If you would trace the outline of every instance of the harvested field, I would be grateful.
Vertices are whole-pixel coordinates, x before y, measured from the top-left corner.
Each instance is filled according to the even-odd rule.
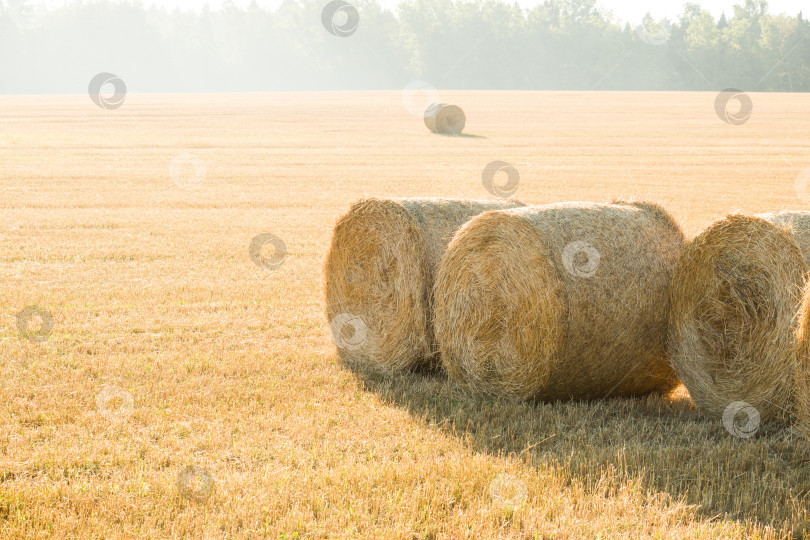
[[[652,536],[701,538],[798,537],[809,527],[810,446],[795,432],[763,425],[753,438],[732,437],[717,417],[696,411],[682,386],[666,397],[540,404],[469,398],[436,374],[413,373],[392,378],[344,366],[335,348],[325,314],[323,264],[336,220],[362,197],[415,197],[494,198],[482,185],[482,171],[491,161],[507,161],[521,173],[516,198],[526,203],[628,199],[660,201],[691,237],[728,212],[753,213],[810,208],[800,175],[810,168],[810,95],[751,94],[755,113],[744,125],[729,125],[716,117],[713,93],[443,92],[440,99],[466,111],[465,137],[437,137],[403,107],[400,92],[166,96],[130,94],[121,109],[100,110],[86,97],[0,97],[0,371],[0,400],[6,412],[0,433],[0,536],[307,537],[563,538]],[[21,336],[16,316],[29,305],[51,313],[54,329],[29,327],[37,335]]]

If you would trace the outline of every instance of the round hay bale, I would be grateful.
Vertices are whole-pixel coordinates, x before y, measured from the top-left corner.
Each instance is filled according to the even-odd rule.
[[[435,330],[443,364],[452,380],[462,382],[475,392],[519,399],[588,399],[669,391],[679,383],[664,354],[669,300],[669,282],[685,238],[673,219],[657,205],[646,203],[611,204],[564,203],[485,213],[469,221],[454,236],[441,263],[434,288]]]
[[[810,283],[807,283],[804,290],[800,307],[796,334],[797,344],[797,362],[794,377],[794,407],[798,431],[810,440]]]
[[[792,385],[795,362],[795,323],[807,266],[790,221],[810,224],[810,213],[800,212],[789,216],[784,213],[755,216],[731,215],[714,223],[686,245],[673,279],[671,302],[669,349],[673,366],[699,408],[711,414],[721,416],[736,403],[746,403],[755,408],[762,420],[784,421],[791,417]]]
[[[470,218],[485,211],[523,206],[517,201],[481,201],[446,199],[371,199],[360,200],[337,222],[325,265],[325,281],[327,314],[336,344],[343,358],[364,363],[387,372],[401,371],[423,366],[435,366],[436,347],[433,336],[431,299],[433,280],[440,260],[454,232]]]
[[[755,216],[787,229],[793,235],[806,260],[810,263],[810,212],[802,211],[778,211],[776,212],[757,214]]]
[[[434,133],[457,135],[462,132],[466,124],[466,118],[464,112],[460,107],[443,103],[434,103],[425,110],[424,117],[424,121],[427,128]]]

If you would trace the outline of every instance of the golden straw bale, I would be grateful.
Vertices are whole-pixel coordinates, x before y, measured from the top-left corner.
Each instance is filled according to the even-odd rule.
[[[522,399],[586,399],[670,391],[678,382],[665,354],[670,279],[684,242],[682,230],[666,211],[653,203],[561,203],[485,213],[469,221],[456,233],[442,261],[434,288],[435,329],[443,363],[450,377],[479,393]]]
[[[443,103],[434,103],[427,108],[424,114],[424,121],[427,128],[434,133],[457,135],[462,132],[466,124],[466,117],[462,109],[455,105],[450,105]]]
[[[370,199],[359,200],[336,224],[325,266],[325,275],[327,314],[338,348],[344,358],[365,363],[389,372],[434,365],[436,349],[433,336],[431,298],[433,280],[440,260],[453,233],[470,218],[484,211],[522,206],[518,201],[482,201],[447,199]]]
[[[715,222],[686,246],[673,278],[669,342],[669,348],[673,366],[699,408],[709,413],[721,416],[731,404],[744,402],[755,408],[762,420],[788,421],[791,417],[794,369],[796,362],[795,325],[808,263],[803,254],[810,248],[806,231],[810,223],[810,212],[781,212],[757,216],[731,215]]]

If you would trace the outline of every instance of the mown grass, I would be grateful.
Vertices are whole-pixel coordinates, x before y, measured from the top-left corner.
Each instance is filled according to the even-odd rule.
[[[670,396],[585,403],[522,404],[478,399],[455,390],[440,374],[418,373],[388,379],[339,362],[324,318],[321,267],[334,221],[352,201],[364,195],[490,197],[481,184],[481,169],[492,160],[506,160],[522,172],[518,197],[528,203],[637,197],[662,201],[692,234],[728,211],[756,212],[809,207],[795,181],[810,165],[809,97],[754,94],[754,115],[744,126],[728,126],[714,115],[713,94],[645,93],[451,93],[441,97],[466,109],[470,137],[435,137],[403,109],[399,93],[187,96],[129,96],[123,108],[104,112],[84,97],[0,97],[0,403],[5,413],[0,430],[0,536],[9,537],[363,537],[441,538],[722,537],[801,537],[807,529],[810,447],[791,430],[764,425],[755,438],[741,441],[724,430],[720,420],[696,413],[683,389]],[[280,268],[267,272],[253,264],[247,251],[252,238],[265,231],[285,240],[289,254]],[[32,304],[52,312],[55,328],[47,341],[37,344],[19,336],[14,314]],[[214,493],[203,502],[184,497],[177,476],[191,464],[206,469],[214,481]],[[170,176],[172,159],[189,153],[206,163],[207,174],[201,185],[189,187]],[[134,406],[121,422],[98,409],[95,399],[106,386],[131,393]],[[496,478],[526,495],[510,505],[489,490]]]

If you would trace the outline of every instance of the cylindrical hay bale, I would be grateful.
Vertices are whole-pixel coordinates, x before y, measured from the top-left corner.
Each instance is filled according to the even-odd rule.
[[[802,211],[779,211],[754,215],[758,217],[783,228],[787,228],[789,232],[793,236],[802,252],[805,259],[810,263],[810,212]]]
[[[426,127],[434,133],[458,135],[462,132],[466,124],[466,118],[464,112],[460,107],[443,103],[434,103],[427,108],[424,115],[424,120]]]
[[[796,416],[796,421],[799,432],[810,439],[810,281],[804,288],[803,297],[799,312],[797,334],[797,363],[794,376],[794,408]]]
[[[756,216],[732,215],[715,222],[686,246],[673,278],[671,302],[669,349],[673,366],[699,408],[724,419],[746,404],[757,410],[760,420],[787,421],[792,415],[792,390],[796,359],[795,324],[808,263],[797,240],[807,241],[806,236],[799,232],[810,226],[810,212],[781,212]]]
[[[484,213],[468,222],[455,234],[440,265],[435,286],[435,330],[443,364],[452,380],[462,382],[475,392],[518,399],[588,399],[669,391],[679,383],[664,354],[671,275],[685,240],[681,229],[666,211],[651,203],[598,204],[594,203],[563,203]]]
[[[325,266],[327,315],[336,344],[343,358],[363,363],[386,372],[401,371],[423,366],[434,367],[438,364],[432,325],[432,286],[438,264],[454,232],[470,218],[485,211],[523,206],[517,201],[481,201],[446,199],[371,199],[360,200],[337,222]]]

